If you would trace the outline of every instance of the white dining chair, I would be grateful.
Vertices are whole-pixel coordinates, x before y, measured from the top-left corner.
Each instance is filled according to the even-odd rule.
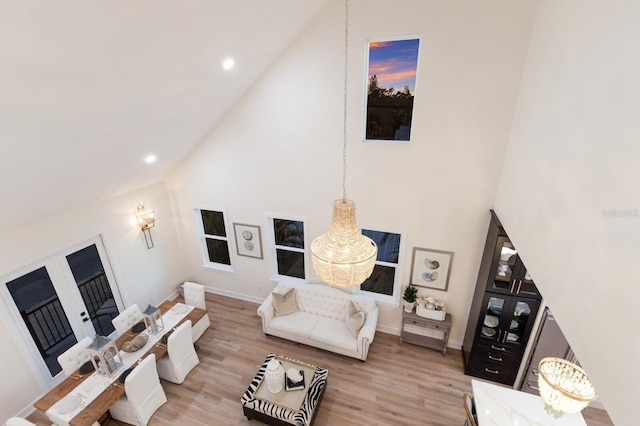
[[[168,381],[179,384],[183,382],[190,371],[199,364],[199,359],[194,348],[191,331],[191,321],[187,320],[173,331],[168,338],[167,343],[167,350],[168,356],[158,360],[157,367],[159,377]]]
[[[185,304],[206,310],[205,293],[205,289],[203,285],[192,282],[184,282],[183,288]],[[203,317],[192,326],[192,341],[195,343],[210,326],[210,320],[207,312]]]
[[[149,420],[158,408],[167,402],[167,398],[159,379],[156,367],[156,359],[155,354],[151,354],[142,360],[131,372],[126,378],[124,382],[124,386],[125,394],[113,404],[109,410],[112,417],[119,421],[134,425],[142,426],[146,426]]]
[[[90,337],[85,337],[57,357],[57,360],[67,377],[68,377],[72,374],[88,361],[90,361],[90,356],[86,349],[93,341]]]
[[[466,412],[467,418],[465,421],[465,426],[477,426],[477,421],[475,411],[475,407],[473,397],[466,393],[463,396],[463,404]]]
[[[4,425],[7,426],[37,426],[33,423],[23,418],[17,417],[12,417],[7,420]]]
[[[116,330],[119,336],[123,335],[131,329],[135,324],[139,322],[143,319],[143,315],[141,311],[137,305],[133,304],[118,315],[112,319],[112,323]]]

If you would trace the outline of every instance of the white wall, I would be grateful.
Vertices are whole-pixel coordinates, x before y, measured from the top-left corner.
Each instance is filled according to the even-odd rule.
[[[429,290],[420,291],[445,300],[455,322],[450,342],[459,345],[462,339],[486,233],[488,212],[493,202],[515,103],[533,15],[534,2],[474,1],[360,1],[351,1],[349,22],[348,149],[347,195],[356,202],[359,225],[383,227],[406,232],[403,285],[408,284],[413,246],[455,251],[448,292]],[[226,208],[230,221],[263,226],[262,237],[266,238],[266,212],[295,215],[307,218],[309,241],[327,231],[333,200],[341,198],[344,2],[333,1],[316,21],[262,77],[170,178],[169,186],[175,198],[190,269],[196,272],[196,279],[216,291],[261,301],[275,285],[270,281],[269,252],[263,260],[236,256],[232,247],[234,273],[224,273],[202,268],[194,223],[193,208]],[[421,39],[417,95],[414,108],[413,141],[409,144],[362,144],[362,116],[365,85],[364,59],[366,38],[418,35]],[[380,329],[398,332],[401,318],[399,306],[381,306]],[[311,281],[318,281],[309,262]]]
[[[178,241],[171,203],[166,187],[163,182],[125,194],[67,210],[22,227],[14,228],[0,234],[0,276],[36,260],[41,259],[75,243],[96,235],[102,235],[121,294],[126,305],[136,303],[141,306],[162,301],[176,289],[177,284],[189,278],[178,245]],[[0,302],[0,340],[2,347],[0,354],[0,376],[5,384],[0,389],[0,423],[31,405],[43,392],[23,356],[13,333],[7,328],[10,323],[6,306]],[[158,219],[152,233],[156,248],[147,250],[141,232],[135,223],[135,214],[138,203],[154,209]],[[7,383],[19,383],[21,386],[8,386]]]
[[[606,2],[595,0],[570,1],[540,0],[511,136],[496,202],[496,211],[523,258],[576,354],[595,385],[602,402],[616,425],[633,425],[640,416],[640,407],[633,403],[640,391],[640,341],[637,330],[639,320],[637,263],[640,258],[640,143],[640,80],[639,31],[640,3],[634,0]]]

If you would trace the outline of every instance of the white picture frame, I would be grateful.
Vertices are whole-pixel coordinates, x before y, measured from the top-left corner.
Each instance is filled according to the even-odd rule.
[[[235,239],[236,241],[237,255],[242,256],[251,257],[261,259],[263,258],[260,228],[261,226],[237,223],[233,223]]]

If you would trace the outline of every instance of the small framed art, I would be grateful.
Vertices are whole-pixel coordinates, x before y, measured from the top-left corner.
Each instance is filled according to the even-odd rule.
[[[413,247],[413,253],[411,271],[411,284],[422,287],[431,288],[444,291],[447,291],[454,253],[452,252],[423,248]]]
[[[237,255],[263,259],[260,230],[260,227],[255,225],[250,225],[237,223],[233,223],[236,243],[237,251]]]

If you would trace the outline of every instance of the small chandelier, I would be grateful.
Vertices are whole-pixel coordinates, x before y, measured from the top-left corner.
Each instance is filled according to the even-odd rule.
[[[357,228],[355,214],[355,202],[346,198],[346,151],[347,129],[347,87],[348,53],[348,0],[345,0],[345,57],[344,80],[343,141],[343,195],[342,199],[334,201],[332,222],[327,233],[320,236],[313,241],[311,246],[313,267],[319,277],[330,285],[338,287],[346,287],[359,285],[370,276],[374,268],[377,254],[377,246],[371,239],[363,235]]]
[[[555,417],[559,417],[564,413],[575,413],[580,411],[596,398],[595,390],[588,378],[584,370],[575,364],[564,359],[553,357],[548,357],[541,360],[539,364],[539,373],[538,382],[540,394],[546,405],[547,412],[554,415]]]

